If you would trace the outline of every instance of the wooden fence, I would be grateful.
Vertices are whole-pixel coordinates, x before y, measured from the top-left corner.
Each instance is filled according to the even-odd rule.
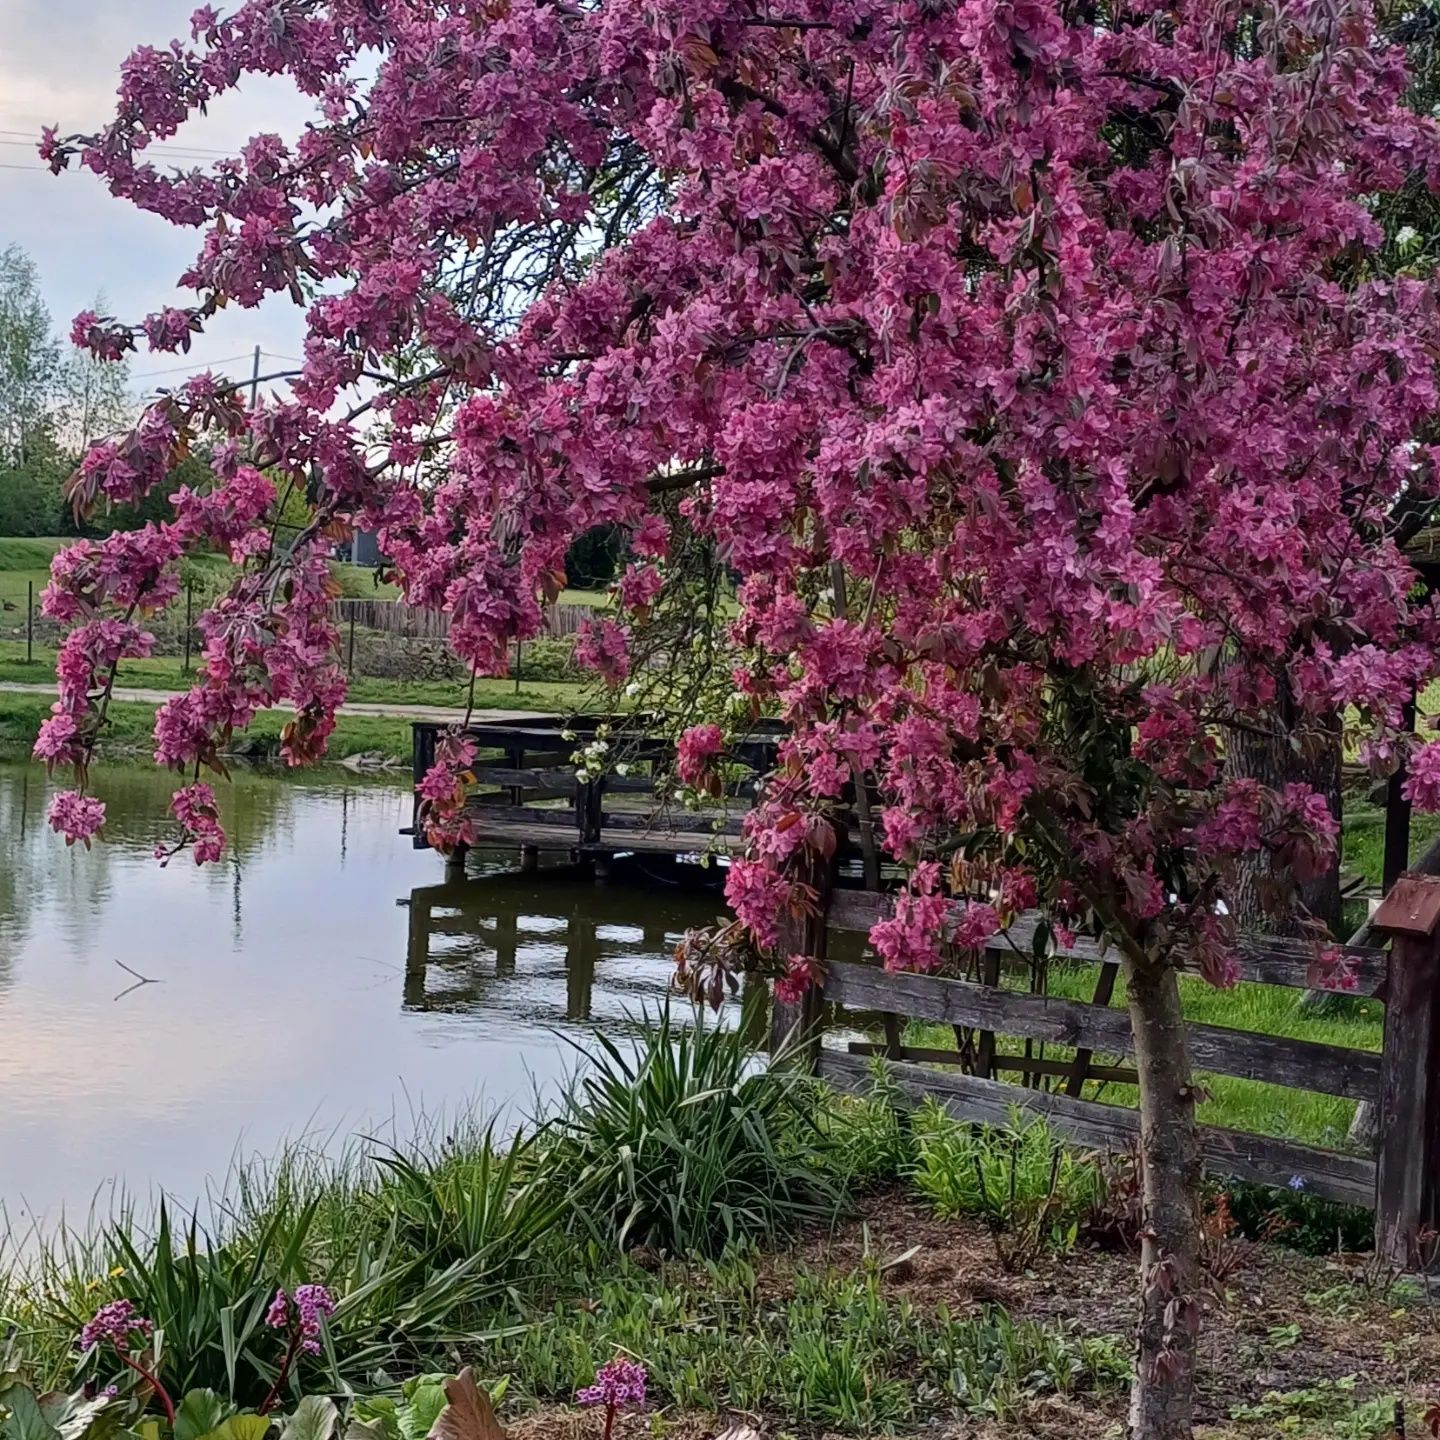
[[[820,1076],[842,1090],[868,1092],[877,1063],[907,1103],[931,1097],[958,1119],[1003,1125],[1015,1107],[1045,1116],[1059,1132],[1084,1145],[1114,1150],[1131,1147],[1138,1136],[1138,1113],[1128,1105],[1104,1102],[1095,1092],[1137,1080],[1124,1060],[1133,1052],[1128,1012],[1111,1004],[1121,967],[1092,940],[1057,949],[1050,961],[1098,964],[1092,1001],[1057,998],[1033,982],[1029,991],[1006,987],[1005,971],[1031,956],[1033,918],[998,936],[980,956],[970,978],[884,971],[870,960],[828,959],[823,987],[798,1005],[774,1005],[772,1049],[801,1029],[810,1037],[804,1055]],[[1440,878],[1408,875],[1388,893],[1372,923],[1371,932],[1391,941],[1388,951],[1368,946],[1340,947],[1362,994],[1387,1005],[1382,1052],[1201,1024],[1188,1027],[1192,1061],[1198,1071],[1378,1103],[1381,1141],[1375,1156],[1205,1125],[1200,1140],[1207,1165],[1214,1173],[1281,1186],[1292,1185],[1328,1199],[1376,1208],[1378,1243],[1398,1265],[1434,1259],[1425,1237],[1440,1226]],[[782,945],[786,952],[836,956],[887,914],[894,900],[883,893],[835,890],[823,918],[795,919]],[[1302,990],[1311,985],[1313,948],[1300,942],[1254,936],[1242,942],[1241,979]],[[954,1048],[907,1046],[901,1037],[906,1016],[950,1026]],[[825,1027],[843,1025],[845,1012],[857,1012],[859,1026],[879,1023],[884,1041],[826,1044]],[[998,1036],[1024,1043],[1022,1054],[999,1042]]]
[[[398,601],[365,598],[336,600],[330,604],[331,619],[343,629],[353,624],[359,627],[398,638],[443,642],[449,637],[450,617],[442,612],[412,607]],[[583,623],[596,613],[595,608],[584,604],[556,603],[545,610],[545,635],[550,638],[561,638],[575,635]]]

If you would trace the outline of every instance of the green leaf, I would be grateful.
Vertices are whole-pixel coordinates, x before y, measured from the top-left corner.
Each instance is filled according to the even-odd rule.
[[[330,1398],[310,1395],[303,1398],[281,1432],[281,1440],[331,1440],[338,1425],[339,1412]]]
[[[174,1440],[202,1440],[220,1427],[226,1417],[227,1406],[214,1391],[209,1389],[198,1389],[187,1392],[177,1408],[174,1426]]]
[[[363,1420],[352,1418],[344,1431],[343,1440],[390,1440],[390,1434],[383,1419]]]
[[[399,1427],[402,1440],[422,1440],[430,1431],[446,1403],[444,1388],[449,1376],[426,1375],[406,1387],[408,1402],[399,1412]]]
[[[241,1413],[232,1416],[208,1435],[204,1440],[263,1440],[270,1428],[271,1421],[268,1417],[250,1413]]]
[[[0,1426],[0,1435],[6,1440],[58,1440],[57,1432],[44,1416],[40,1403],[32,1390],[24,1386],[15,1386],[6,1392],[5,1404],[9,1412]]]

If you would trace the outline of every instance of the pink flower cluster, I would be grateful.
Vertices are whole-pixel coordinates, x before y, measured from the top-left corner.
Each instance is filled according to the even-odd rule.
[[[64,837],[67,846],[73,846],[78,840],[88,848],[104,826],[107,806],[97,798],[74,791],[61,791],[52,798],[47,815],[49,826]]]
[[[603,1406],[612,1409],[630,1406],[642,1409],[646,1401],[647,1372],[643,1364],[620,1355],[598,1369],[593,1385],[577,1390],[576,1400],[583,1406]]]
[[[677,746],[676,772],[686,784],[698,787],[708,778],[713,760],[722,753],[724,748],[724,733],[718,725],[707,724],[691,727],[682,733]]]
[[[1431,443],[1440,319],[1431,283],[1386,271],[1376,201],[1418,174],[1440,177],[1440,128],[1406,108],[1404,62],[1362,5],[1284,7],[1265,47],[1217,45],[1215,0],[1176,0],[1162,24],[1111,25],[1051,0],[912,5],[804,0],[757,23],[752,0],[654,7],[519,0],[483,7],[253,3],[195,14],[191,39],[128,58],[113,120],[95,135],[43,137],[51,168],[83,163],[124,201],[199,233],[186,301],[130,326],[86,312],[72,337],[98,355],[183,347],[232,307],[288,296],[308,317],[303,362],[255,406],[224,377],[203,375],[156,399],[133,429],[94,448],[71,485],[81,511],[146,497],[203,448],[212,476],[174,497],[165,522],[61,553],[45,610],[74,630],[38,753],[84,770],[117,666],[146,647],[139,619],[174,602],[182,554],[211,546],[240,566],[231,591],[207,607],[202,675],[156,717],[156,760],[189,771],[268,706],[289,705],[285,755],[296,764],[321,755],[345,691],[329,615],[328,534],[376,530],[411,603],[445,614],[453,650],[481,673],[495,673],[563,586],[567,546],[597,526],[630,537],[618,613],[585,626],[575,656],[613,687],[640,662],[633,642],[700,548],[737,582],[712,673],[732,675],[741,705],[789,725],[786,753],[726,880],[737,915],[771,954],[862,783],[887,856],[914,873],[873,940],[889,966],[933,968],[950,945],[973,949],[1023,905],[1090,921],[1079,894],[1107,896],[1107,923],[1223,982],[1235,974],[1226,889],[1252,859],[1302,877],[1332,861],[1336,821],[1314,787],[1226,775],[1229,735],[1323,744],[1337,714],[1382,770],[1408,754],[1414,803],[1440,808],[1440,743],[1414,747],[1403,702],[1440,672],[1440,608],[1393,537],[1395,496],[1428,504],[1440,490],[1440,448]],[[287,78],[316,105],[295,136],[259,135],[218,166],[167,173],[145,151],[257,75]],[[469,839],[467,761],[443,755],[421,783],[422,822],[442,846]],[[680,774],[704,782],[721,750],[713,726],[695,725],[680,742]],[[72,840],[95,833],[95,801],[57,800],[57,827]],[[190,797],[200,859],[219,853],[210,804]],[[276,526],[282,497],[303,494],[311,517],[298,536]],[[959,855],[985,874],[974,886],[927,867]],[[464,255],[469,301],[456,304],[456,257]],[[575,235],[598,237],[574,267]]]
[[[271,1328],[288,1330],[294,1324],[300,1349],[305,1353],[320,1354],[324,1322],[334,1314],[335,1302],[329,1288],[316,1284],[304,1284],[296,1287],[291,1298],[283,1288],[277,1290],[266,1313],[265,1324]],[[293,1316],[291,1307],[293,1297]]]
[[[118,1299],[101,1307],[82,1329],[79,1342],[81,1351],[89,1351],[106,1339],[122,1350],[129,1345],[134,1337],[146,1337],[154,1331],[153,1323],[136,1312],[133,1302],[127,1299]]]

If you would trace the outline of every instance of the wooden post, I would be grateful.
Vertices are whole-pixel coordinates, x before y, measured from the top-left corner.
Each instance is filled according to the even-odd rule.
[[[1397,1267],[1407,1269],[1436,1262],[1432,1245],[1426,1248],[1423,1237],[1440,1229],[1440,877],[1408,874],[1387,893],[1371,924],[1391,939],[1379,1105],[1379,1150],[1376,1207],[1376,1254]]]
[[[824,1003],[823,988],[812,984],[798,1002],[790,1003],[773,997],[769,1050],[772,1060],[783,1051],[792,1062],[812,1074],[818,1067]],[[827,946],[827,915],[833,879],[831,863],[818,860],[807,867],[807,873],[797,878],[814,890],[816,902],[814,912],[801,915],[786,912],[780,919],[777,953],[781,963],[790,955],[805,955],[824,960]]]
[[[185,626],[183,645],[182,673],[190,673],[193,623],[193,582],[187,579],[185,590],[186,599]]]
[[[28,663],[33,662],[34,612],[34,583],[31,579],[27,584],[26,640],[27,650],[26,659]]]
[[[1388,782],[1387,791],[1382,869],[1382,893],[1388,893],[1408,868],[1411,824],[1411,804],[1404,793],[1408,776],[1404,758]],[[1402,709],[1404,728],[1413,732],[1416,720],[1416,702],[1413,694]]]
[[[407,1008],[422,1008],[425,1000],[426,972],[429,960],[431,904],[428,895],[419,889],[412,893],[409,901],[408,944],[403,996]]]
[[[352,603],[349,612],[347,670],[347,675],[353,675],[354,663],[356,621],[355,609]]]

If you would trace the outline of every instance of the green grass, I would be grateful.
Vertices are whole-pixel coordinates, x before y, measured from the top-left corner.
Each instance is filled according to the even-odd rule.
[[[513,679],[478,679],[475,688],[476,708],[488,708],[567,713],[581,706],[588,687],[577,682],[522,681],[518,692]],[[356,676],[350,682],[349,697],[352,701],[465,708],[469,692],[466,681],[406,681]],[[185,673],[181,656],[160,656],[145,660],[128,660],[121,663],[119,687],[173,691],[188,688],[195,680],[195,672]],[[33,660],[26,661],[24,642],[0,641],[0,681],[53,686],[55,673],[55,651],[37,645]]]
[[[1301,990],[1245,983],[1227,991],[1218,990],[1196,977],[1180,977],[1186,1016],[1195,1022],[1379,1051],[1383,1036],[1383,1007],[1378,1001],[1361,999],[1341,1003],[1338,1013],[1316,1013],[1300,1009]],[[1334,1147],[1342,1145],[1355,1108],[1354,1101],[1232,1077],[1200,1075],[1207,1097],[1197,1110],[1201,1122]],[[1059,998],[1092,1001],[1098,969],[1089,965],[1054,965],[1049,972],[1048,993]],[[911,1021],[906,1030],[906,1044],[953,1047],[954,1033],[946,1026]],[[1138,1097],[1133,1086],[1090,1082],[1085,1095],[1114,1104],[1135,1105]],[[1024,1041],[997,1036],[997,1047],[1002,1054],[1023,1055]],[[1073,1048],[1046,1044],[1042,1057],[1064,1061],[1075,1055]],[[1125,1006],[1123,978],[1117,985],[1113,1006]],[[1004,983],[1020,988],[1029,982],[1015,976]],[[1116,1057],[1094,1057],[1114,1064]]]
[[[408,765],[413,751],[410,720],[348,715],[340,718],[329,742],[328,755],[337,760],[356,754],[378,752]],[[0,693],[0,749],[29,749],[42,721],[50,714],[50,701],[44,696]],[[109,709],[109,726],[103,744],[123,749],[152,750],[155,707],[145,704],[116,702]],[[259,742],[261,754],[278,749],[279,733],[289,717],[282,710],[259,714],[246,735]]]

